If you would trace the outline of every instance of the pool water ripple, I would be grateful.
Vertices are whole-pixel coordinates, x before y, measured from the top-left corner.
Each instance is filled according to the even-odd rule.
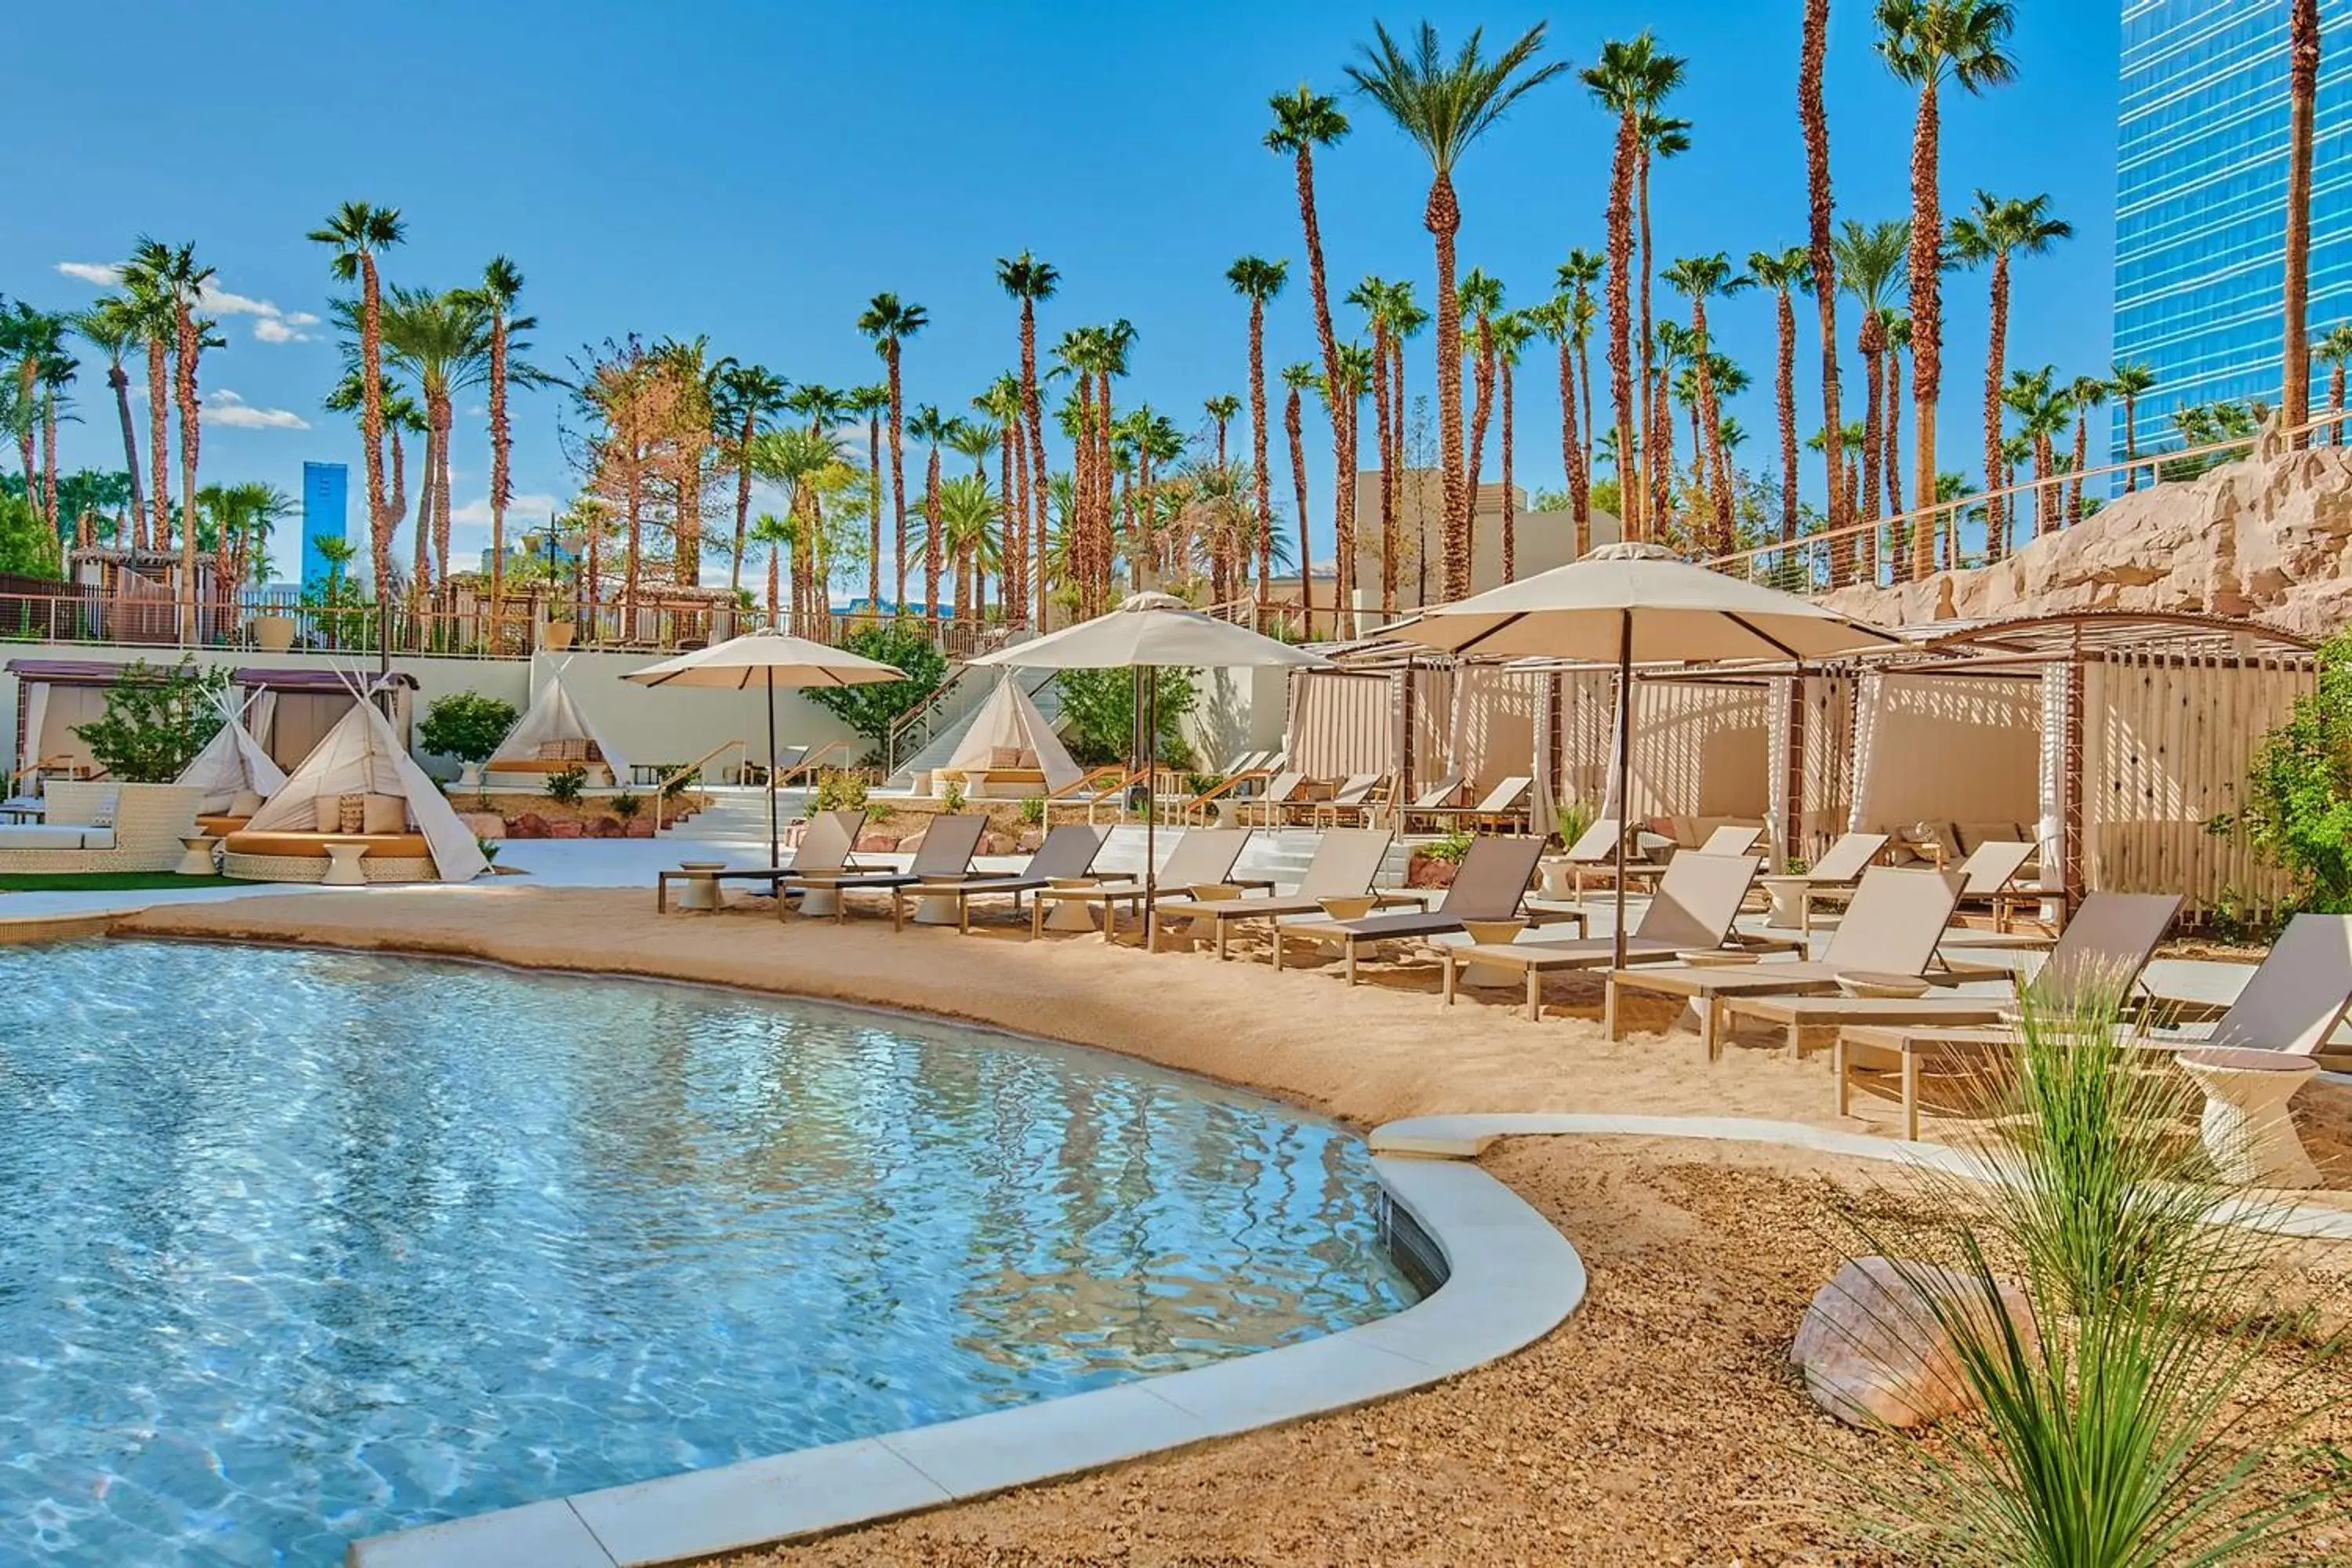
[[[0,952],[0,1561],[66,1564],[333,1564],[352,1536],[1000,1408],[1328,1333],[1402,1309],[1413,1292],[1378,1243],[1370,1157],[1352,1136],[1278,1106],[1110,1056],[834,1008],[664,986],[361,956],[161,943],[93,942]]]

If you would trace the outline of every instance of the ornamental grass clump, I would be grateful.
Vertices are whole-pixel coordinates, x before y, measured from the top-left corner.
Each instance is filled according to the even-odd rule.
[[[1904,1336],[1944,1339],[1973,1413],[1919,1437],[1888,1432],[1908,1461],[1864,1478],[1865,1531],[1918,1562],[2006,1568],[2145,1568],[2325,1560],[2326,1532],[2344,1531],[2352,1462],[2310,1436],[2322,1409],[2313,1376],[2340,1348],[2294,1315],[2270,1310],[2284,1247],[2275,1205],[2222,1184],[2200,1141],[2178,1069],[2123,1024],[2125,986],[2077,983],[2062,1000],[2033,986],[2023,990],[2011,1071],[1986,1083],[1967,1144],[1981,1178],[1929,1172],[1916,1178],[1941,1220],[1922,1259],[1917,1235],[1894,1269],[1920,1301]],[[1871,1250],[1893,1256],[1864,1219],[1854,1222]],[[2002,1307],[2004,1284],[2026,1304],[2026,1321]]]

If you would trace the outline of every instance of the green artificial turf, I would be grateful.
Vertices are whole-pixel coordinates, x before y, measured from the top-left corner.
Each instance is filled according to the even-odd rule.
[[[168,871],[55,873],[0,873],[0,892],[52,892],[174,889],[214,887],[251,886],[248,882],[223,876],[183,876]]]

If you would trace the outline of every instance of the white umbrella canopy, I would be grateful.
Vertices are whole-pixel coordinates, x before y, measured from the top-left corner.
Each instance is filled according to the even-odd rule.
[[[1113,610],[1087,621],[973,659],[977,665],[1047,668],[1318,668],[1329,661],[1248,628],[1194,611],[1172,595],[1141,591],[1127,597]],[[1156,809],[1147,809],[1144,938],[1147,951],[1154,945],[1156,889]],[[1149,687],[1149,708],[1142,726],[1147,802],[1156,771],[1157,678]]]
[[[1095,618],[972,659],[976,665],[1049,668],[1320,667],[1325,659],[1238,625],[1202,614],[1171,595],[1144,591],[1129,596],[1117,608]]]
[[[1622,814],[1629,810],[1632,668],[1637,663],[1826,658],[1904,644],[1897,637],[1799,597],[1689,564],[1661,545],[1629,542],[1602,546],[1573,563],[1453,604],[1433,606],[1382,635],[1441,651],[1479,658],[1542,657],[1617,664],[1619,672],[1616,798]],[[1615,939],[1617,964],[1624,959],[1624,833],[1616,845]]]
[[[771,865],[780,864],[780,837],[775,785],[775,691],[776,688],[843,687],[908,679],[907,672],[881,661],[771,629],[761,629],[664,660],[624,675],[624,680],[651,687],[675,685],[723,689],[765,689],[767,696],[768,812],[771,832]]]

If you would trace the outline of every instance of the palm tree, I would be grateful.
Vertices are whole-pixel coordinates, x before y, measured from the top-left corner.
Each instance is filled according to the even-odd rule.
[[[971,399],[971,406],[995,432],[1000,468],[998,493],[1003,537],[998,546],[1001,615],[1009,622],[1016,623],[1020,613],[1020,579],[1025,561],[1025,543],[1021,525],[1025,473],[1021,392],[1018,375],[1008,371]]]
[[[2058,240],[2072,237],[2071,225],[2049,216],[2049,195],[2000,199],[1979,188],[1975,194],[1975,209],[1952,220],[1950,237],[1954,258],[1967,265],[1990,264],[1990,336],[1984,399],[1985,456],[1988,491],[2000,489],[1990,477],[1999,464],[2002,435],[2002,389],[2006,374],[2006,336],[2010,305],[2011,255],[2020,252],[2029,255],[2045,254]],[[1994,493],[1986,500],[1989,537],[2003,536],[2002,498]]]
[[[907,508],[904,488],[902,433],[906,426],[901,377],[901,345],[929,324],[927,313],[921,305],[903,303],[895,293],[886,292],[876,294],[856,323],[859,331],[873,341],[885,363],[888,398],[887,425],[895,539],[895,598],[902,614],[907,589]],[[1024,298],[1024,353],[1030,342],[1028,301]],[[935,590],[927,596],[927,603],[936,599]]]
[[[143,531],[145,543],[161,552],[170,548],[171,531],[168,434],[169,355],[176,335],[176,306],[163,273],[170,261],[169,247],[142,237],[121,273],[125,300],[142,325],[148,398],[149,521]]]
[[[2067,387],[2067,396],[2076,414],[2072,468],[2074,477],[2067,492],[2066,524],[2071,527],[2080,522],[2084,515],[2084,475],[2088,464],[2088,422],[2091,410],[2104,404],[2110,389],[2104,379],[2094,376],[2079,376]],[[2347,351],[2352,351],[2352,342],[2347,342]]]
[[[842,406],[846,416],[866,420],[868,438],[868,483],[864,487],[868,516],[866,559],[867,577],[866,602],[869,612],[877,612],[880,605],[881,535],[881,461],[882,421],[890,407],[887,385],[877,384],[851,388],[843,397]]]
[[[776,520],[763,515],[751,531],[751,536],[771,545],[768,597],[772,625],[778,607],[777,555],[781,547],[790,546],[793,562],[791,595],[794,629],[803,636],[815,635],[816,559],[823,521],[817,490],[823,476],[841,466],[840,451],[831,426],[838,421],[838,400],[824,388],[795,388],[800,404],[790,410],[809,418],[805,426],[787,426],[761,435],[754,440],[751,459],[760,476],[782,487],[787,492],[787,517],[781,528],[772,526]]]
[[[193,244],[172,247],[142,236],[124,273],[126,287],[153,312],[152,331],[159,339],[167,335],[173,350],[173,397],[179,422],[179,464],[181,482],[181,605],[185,626],[193,636],[195,609],[195,493],[201,432],[197,382],[198,362],[213,323],[196,316],[196,305],[215,269],[196,264]],[[163,390],[155,376],[163,360],[161,342],[150,348],[151,397]],[[161,409],[151,409],[151,430],[159,434],[163,424]],[[159,464],[154,476],[160,491],[165,477]]]
[[[1030,520],[1027,525],[1035,542],[1037,567],[1034,588],[1041,627],[1047,566],[1048,489],[1036,358],[1035,305],[1054,296],[1058,284],[1058,270],[1024,251],[1016,257],[997,258],[997,279],[1008,295],[1021,302],[1019,337],[1023,419],[1026,428],[1029,482],[1025,503]],[[1025,586],[1022,597],[1025,612],[1030,594]]]
[[[1664,273],[1666,282],[1691,300],[1698,417],[1706,435],[1706,450],[1693,454],[1696,460],[1704,457],[1714,501],[1717,554],[1728,554],[1734,547],[1733,496],[1720,438],[1721,418],[1714,376],[1706,305],[1710,295],[1738,292],[1753,285],[1755,279],[1735,271],[1726,253],[1677,258]]]
[[[1339,374],[1339,352],[1331,318],[1314,180],[1313,154],[1316,148],[1334,146],[1349,133],[1350,124],[1332,97],[1317,93],[1302,81],[1293,92],[1274,95],[1268,101],[1275,123],[1263,140],[1268,150],[1293,159],[1296,192],[1302,223],[1311,298],[1324,376],[1328,380]],[[1333,429],[1335,474],[1342,434]]]
[[[1823,94],[1829,0],[1804,0],[1798,103],[1807,154],[1810,232],[1808,257],[1820,321],[1824,450],[1829,524],[1832,531],[1830,558],[1832,582],[1839,581],[1842,564],[1851,560],[1849,537],[1838,531],[1853,521],[1852,498],[1844,483],[1843,433],[1847,427],[1842,416],[1836,308],[1839,289],[1832,228],[1832,201],[1827,120]]]
[[[20,300],[10,315],[0,321],[0,355],[14,357],[17,382],[16,426],[27,503],[47,516],[53,504],[44,500],[35,448],[39,404],[38,387],[46,366],[62,357],[62,339],[69,318],[39,311]]]
[[[1256,483],[1256,530],[1259,547],[1257,592],[1261,621],[1271,593],[1273,536],[1268,455],[1267,409],[1264,356],[1265,306],[1280,294],[1286,282],[1287,262],[1249,256],[1239,258],[1226,273],[1228,283],[1249,302],[1248,367],[1252,430],[1252,462]]]
[[[1913,202],[1909,266],[1909,312],[1913,320],[1914,360],[1915,493],[1932,497],[1937,480],[1936,407],[1941,392],[1942,320],[1940,285],[1944,233],[1939,197],[1939,88],[1948,78],[1970,95],[2012,80],[2016,66],[2004,47],[2015,25],[2013,0],[1879,0],[1877,49],[1896,79],[1917,88],[1918,99],[1910,170]]]
[[[1590,341],[1599,308],[1593,290],[1601,284],[1606,267],[1606,257],[1573,247],[1556,271],[1556,287],[1570,296],[1569,324],[1576,357],[1580,403],[1580,424],[1583,444],[1580,466],[1583,478],[1583,505],[1589,518],[1592,446],[1600,432],[1593,416],[1593,386],[1590,358]]]
[[[985,612],[985,580],[1000,567],[994,527],[998,520],[999,503],[983,473],[950,477],[941,484],[937,500],[938,552],[954,563],[953,610],[958,620],[977,619]],[[990,431],[989,445],[997,444],[997,432]],[[932,554],[932,542],[926,540],[926,558]]]
[[[1295,487],[1296,521],[1299,543],[1300,595],[1305,635],[1311,639],[1314,634],[1314,604],[1312,592],[1307,473],[1304,465],[1302,417],[1302,393],[1317,384],[1318,375],[1312,364],[1301,362],[1286,366],[1280,374],[1286,391],[1285,421]]]
[[[2346,408],[2347,362],[2352,362],[2352,323],[2339,323],[2318,341],[2315,347],[2315,358],[2330,368],[2328,400],[2329,413],[2338,416],[2331,426],[2330,441],[2338,447],[2344,444],[2344,420],[2340,416]]]
[[[717,375],[715,416],[729,433],[737,483],[730,588],[739,592],[747,547],[752,479],[751,450],[754,443],[774,416],[785,411],[785,399],[792,389],[787,382],[761,365],[723,362]]]
[[[1865,360],[1865,411],[1856,521],[1878,517],[1878,478],[1883,453],[1882,410],[1885,310],[1910,242],[1908,225],[1898,220],[1866,226],[1847,219],[1837,243],[1837,260],[1842,284],[1861,302],[1863,316],[1857,344]]]
[[[212,522],[215,548],[223,563],[223,578],[228,584],[261,583],[268,578],[266,545],[276,523],[296,514],[298,508],[293,499],[268,483],[247,481],[229,486],[207,485],[198,491],[198,505]]]
[[[1227,431],[1230,422],[1238,416],[1242,406],[1240,397],[1231,394],[1218,394],[1204,399],[1202,405],[1203,415],[1211,423],[1213,432],[1217,466],[1228,467]]]
[[[1573,353],[1573,303],[1570,296],[1564,293],[1520,313],[1523,320],[1558,348],[1559,381],[1561,407],[1561,452],[1571,512],[1572,554],[1580,558],[1589,548],[1590,515],[1582,502],[1584,449],[1579,425]]]
[[[1525,311],[1496,316],[1489,329],[1496,349],[1500,382],[1500,414],[1499,455],[1502,494],[1502,579],[1506,584],[1516,580],[1516,503],[1514,461],[1514,373],[1527,344],[1539,330]]]
[[[1773,292],[1776,304],[1777,347],[1776,363],[1776,405],[1780,437],[1782,506],[1780,538],[1784,544],[1793,543],[1799,525],[1800,510],[1797,468],[1799,458],[1793,380],[1796,345],[1793,294],[1810,283],[1810,258],[1805,247],[1790,247],[1778,251],[1757,250],[1748,259],[1748,272],[1758,285]]]
[[[1474,28],[1451,63],[1443,58],[1435,28],[1424,21],[1419,27],[1410,54],[1377,22],[1374,45],[1360,47],[1362,62],[1347,68],[1352,83],[1381,107],[1430,159],[1433,175],[1423,222],[1433,237],[1437,276],[1436,343],[1441,435],[1442,481],[1447,505],[1446,595],[1457,599],[1469,592],[1469,540],[1475,488],[1465,474],[1461,375],[1461,331],[1454,247],[1461,215],[1452,175],[1469,148],[1525,93],[1568,68],[1563,62],[1536,63],[1546,28],[1539,21],[1490,61],[1480,53],[1481,30]]]
[[[490,331],[488,413],[492,458],[488,499],[491,514],[491,601],[494,624],[502,602],[506,510],[511,500],[510,459],[512,438],[508,403],[510,384],[509,361],[516,333],[537,326],[531,318],[515,318],[514,311],[524,279],[509,258],[494,256],[485,268],[479,291],[488,310]],[[748,478],[739,501],[736,543],[738,581],[748,500]]]
[[[373,571],[379,585],[392,581],[392,530],[398,519],[387,516],[383,448],[384,437],[377,257],[405,237],[398,210],[346,201],[308,238],[331,247],[331,271],[338,280],[360,284],[359,391],[362,403],[362,433]],[[151,383],[156,352],[151,347]]]
[[[780,563],[783,550],[796,547],[800,531],[793,521],[762,510],[750,526],[747,536],[750,544],[768,546],[765,605],[768,626],[781,630],[784,623],[780,617],[781,584]],[[795,431],[774,432],[778,436],[799,436],[804,433]]]
[[[2138,447],[2137,437],[2137,412],[2138,401],[2158,384],[2153,367],[2143,363],[2119,364],[2113,365],[2109,391],[2122,405],[2124,415],[2126,458],[2125,490],[2127,494],[2137,489]]]
[[[412,595],[420,605],[428,595],[436,574],[446,577],[450,508],[450,438],[457,394],[486,384],[488,374],[491,331],[488,302],[475,290],[436,291],[394,285],[382,301],[380,322],[383,353],[391,364],[406,374],[420,396],[427,427],[425,481],[416,525]],[[355,326],[351,301],[337,301],[334,310],[348,331]],[[509,359],[509,378],[530,373]]]
[[[1465,483],[1473,500],[1471,509],[1475,520],[1475,498],[1483,471],[1484,444],[1488,426],[1493,423],[1498,367],[1493,323],[1503,309],[1504,296],[1500,283],[1475,267],[1461,282],[1459,304],[1463,314],[1473,325],[1475,406],[1465,464]],[[1475,584],[1476,531],[1474,525],[1465,530],[1465,547],[1471,584]]]
[[[1339,524],[1335,532],[1336,568],[1335,604],[1343,611],[1352,611],[1355,585],[1355,552],[1354,528],[1360,421],[1357,405],[1369,388],[1371,366],[1370,348],[1358,343],[1342,344],[1339,359],[1340,375],[1336,385],[1326,382],[1321,388],[1335,427],[1342,433],[1342,461],[1338,465],[1339,497],[1336,510]],[[1348,626],[1355,625],[1351,615]]]
[[[2309,418],[2310,355],[2307,350],[2311,209],[2316,99],[2322,47],[2318,0],[2289,0],[2289,162],[2284,267],[2284,307],[2283,425],[2294,431]],[[2306,437],[2299,432],[2293,437],[2297,447],[2304,445]]]
[[[1885,347],[1881,429],[1884,456],[1882,466],[1887,516],[1899,518],[1906,510],[1901,476],[1900,440],[1903,397],[1903,354],[1915,347],[1911,317],[1889,306],[1880,311],[1881,338]],[[1933,538],[1915,531],[1909,541],[1916,552],[1911,560],[1915,580],[1933,568],[1919,569],[1922,553],[1931,563]],[[1898,523],[1889,530],[1890,565],[1899,573],[1906,525]]]
[[[41,497],[42,515],[49,544],[58,552],[57,564],[63,566],[64,534],[60,532],[60,512],[57,430],[60,410],[70,403],[67,391],[78,374],[79,362],[62,353],[62,327],[70,318],[59,318],[60,334],[55,341],[58,349],[41,360],[38,375],[41,431],[42,472]],[[76,520],[76,514],[68,510],[63,514],[68,531]]]
[[[953,437],[958,422],[944,416],[937,405],[919,405],[906,422],[906,434],[929,447],[923,507],[925,531],[922,544],[924,616],[936,616],[940,571],[938,500],[940,479],[940,447]]]
[[[2065,416],[2064,394],[2056,384],[2054,367],[2045,366],[2037,371],[2014,370],[2004,390],[2004,405],[2018,422],[2017,435],[2024,440],[2033,466],[2036,538],[2047,531],[2053,509],[2049,503],[2050,490],[2044,482],[2050,478],[2053,454],[2052,437],[2055,430],[2063,427]]]
[[[146,333],[140,310],[124,296],[106,295],[74,319],[74,330],[106,357],[108,384],[114,394],[124,451],[131,509],[140,538],[144,536],[145,521],[137,439],[128,395],[129,377],[123,363],[132,350],[144,343]]]
[[[1643,507],[1640,484],[1628,481],[1627,458],[1640,449],[1635,428],[1633,368],[1631,273],[1637,180],[1643,159],[1643,118],[1682,82],[1686,61],[1658,51],[1654,36],[1646,29],[1631,41],[1606,40],[1597,64],[1581,73],[1581,79],[1598,101],[1619,115],[1607,213],[1609,351],[1618,459],[1621,520],[1627,539],[1653,537],[1654,531]],[[1651,366],[1645,357],[1642,395],[1646,422]],[[1652,333],[1645,318],[1644,342]]]
[[[1395,468],[1396,423],[1392,416],[1391,374],[1396,342],[1393,326],[1399,303],[1406,299],[1400,286],[1369,274],[1347,297],[1347,302],[1363,310],[1372,331],[1373,376],[1372,387],[1375,408],[1376,453],[1380,477],[1382,602],[1384,618],[1393,618],[1396,574],[1396,500],[1401,481]]]
[[[1655,376],[1654,407],[1664,410],[1664,374],[1655,368],[1651,289],[1658,269],[1652,234],[1650,196],[1654,162],[1689,151],[1691,121],[1657,114],[1655,106],[1671,88],[1664,87],[1653,93],[1637,123],[1636,205],[1641,253],[1641,323],[1643,383],[1650,385]],[[1672,479],[1669,468],[1660,465],[1651,478],[1651,491],[1663,516],[1671,491]],[[1663,441],[1654,448],[1664,453],[1669,447]]]

